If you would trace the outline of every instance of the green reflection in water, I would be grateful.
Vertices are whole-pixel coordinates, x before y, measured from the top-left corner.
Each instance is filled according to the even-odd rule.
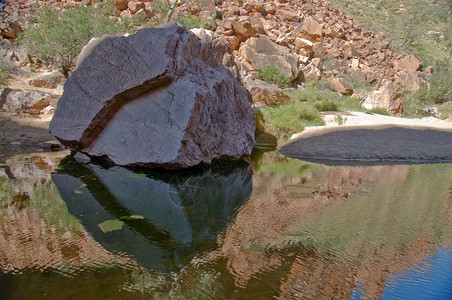
[[[387,180],[378,181],[376,185],[372,182],[364,182],[363,187],[368,192],[352,194],[350,198],[331,209],[323,211],[310,218],[302,219],[287,230],[289,236],[282,241],[292,243],[298,240],[304,245],[308,245],[316,248],[329,248],[337,251],[355,247],[357,243],[366,244],[366,247],[381,248],[398,246],[404,247],[415,241],[422,240],[426,242],[436,244],[445,240],[451,240],[452,232],[449,225],[452,211],[451,193],[452,187],[452,164],[441,164],[439,165],[426,165],[404,166],[407,170],[407,176],[395,176]],[[381,168],[396,168],[399,166],[389,166]]]
[[[0,298],[11,299],[35,298],[112,299],[314,299],[334,295],[343,300],[350,296],[357,285],[370,297],[378,298],[384,290],[385,281],[392,272],[411,267],[413,261],[435,250],[437,246],[452,241],[452,164],[402,166],[336,167],[308,163],[279,156],[274,152],[253,157],[253,184],[249,167],[234,167],[228,172],[207,171],[174,174],[136,173],[119,167],[82,166],[69,159],[54,176],[63,199],[52,182],[41,182],[18,204],[17,181],[0,176],[1,218],[7,216],[7,209],[26,210],[31,216],[34,212],[41,217],[49,242],[65,241],[51,253],[62,254],[70,247],[74,252],[60,262],[51,256],[40,265],[0,276]],[[109,219],[118,219],[124,222],[124,228],[105,233],[97,225]],[[164,214],[179,216],[178,222],[166,224]],[[158,269],[147,263],[157,258],[163,262]],[[38,252],[42,244],[32,241],[33,252]],[[68,230],[78,239],[66,239]],[[135,256],[133,251],[140,247],[145,250]],[[87,260],[77,262],[78,256],[89,256]],[[161,213],[154,213],[160,207]]]

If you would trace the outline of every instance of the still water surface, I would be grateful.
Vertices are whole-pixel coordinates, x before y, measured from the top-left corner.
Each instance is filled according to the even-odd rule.
[[[0,299],[452,299],[452,164],[377,165],[369,166],[332,166],[283,157],[274,152],[256,152],[250,161],[231,164],[218,162],[214,166],[176,173],[132,171],[126,168],[77,163],[64,152],[19,155],[7,158],[0,165]]]

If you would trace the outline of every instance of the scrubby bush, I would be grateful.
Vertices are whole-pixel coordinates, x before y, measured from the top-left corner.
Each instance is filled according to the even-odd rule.
[[[7,85],[7,81],[9,73],[9,69],[3,68],[0,67],[0,88],[2,88],[6,86]]]
[[[268,66],[264,68],[259,70],[258,69],[257,79],[279,86],[281,88],[287,88],[290,84],[290,78],[286,76],[282,73],[276,68],[274,67]]]
[[[389,116],[390,114],[386,108],[380,107],[375,107],[368,111],[369,113],[374,114],[386,115]]]
[[[286,133],[290,134],[302,131],[305,126],[316,126],[325,125],[325,124],[318,111],[313,107],[311,105],[299,102],[296,102],[282,105],[280,105],[274,108],[267,108],[262,110],[266,122],[271,126]]]
[[[333,91],[329,83],[323,79],[319,79],[321,80],[316,80],[306,83],[304,88],[295,90],[285,91],[284,93],[288,96],[295,101],[307,102],[312,103],[319,101],[338,101],[342,98],[338,93]]]
[[[314,106],[317,110],[321,112],[326,111],[336,111],[338,110],[338,106],[336,103],[328,101],[324,101],[320,102],[316,102],[314,105]]]
[[[125,30],[116,20],[111,18],[100,10],[90,6],[85,7],[81,6],[77,6],[61,11],[42,6],[37,12],[36,24],[32,28],[24,33],[22,40],[27,47],[30,54],[41,58],[46,61],[50,61],[55,60],[61,64],[62,72],[67,78],[74,65],[74,61],[84,45],[93,37],[98,37],[104,34],[108,34],[115,35]]]
[[[0,58],[0,88],[7,86],[8,79],[10,72],[12,68],[11,64],[9,63],[4,59]]]
[[[360,99],[348,96],[344,96],[346,97],[342,97],[340,101],[338,102],[339,110],[344,111],[365,111],[365,110],[360,103]]]
[[[452,58],[447,60],[439,61],[435,61],[433,74],[431,79],[429,80],[430,86],[424,85],[414,96],[419,98],[422,103],[429,104],[438,104],[452,100],[450,99],[446,99],[445,95],[452,87]]]

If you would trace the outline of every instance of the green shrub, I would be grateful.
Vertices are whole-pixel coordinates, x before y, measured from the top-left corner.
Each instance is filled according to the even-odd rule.
[[[452,116],[452,109],[449,105],[445,104],[443,104],[438,106],[438,109],[441,115],[441,119],[447,119]]]
[[[387,115],[389,116],[390,114],[386,108],[380,107],[375,107],[368,111],[369,113],[374,114]]]
[[[190,16],[180,15],[174,20],[178,23],[184,26],[188,29],[199,28],[201,27],[201,18],[197,16],[189,15]]]
[[[11,64],[6,61],[5,59],[1,58],[0,59],[0,88],[6,87],[7,85],[8,80],[10,72],[11,72],[12,68]]]
[[[430,87],[425,85],[413,96],[419,98],[420,102],[426,104],[439,104],[447,101],[450,99],[444,99],[444,95],[452,88],[452,58],[447,60],[437,61],[435,62],[433,67],[434,69],[433,74],[429,81]]]
[[[265,121],[271,126],[286,133],[290,134],[302,131],[305,126],[318,126],[325,125],[325,123],[316,109],[310,105],[299,102],[289,103],[290,104],[280,105],[274,108],[267,108],[262,110]]]
[[[339,110],[344,111],[365,111],[365,110],[360,103],[360,99],[348,96],[344,96],[346,97],[342,97],[340,101],[338,102]]]
[[[338,106],[336,103],[327,101],[321,101],[323,102],[318,102],[314,104],[314,106],[317,110],[321,112],[326,111],[338,111]]]
[[[279,86],[281,88],[285,88],[289,86],[290,84],[290,78],[281,73],[277,68],[269,66],[266,67],[260,70],[258,70],[257,79]]]
[[[338,93],[333,91],[329,83],[323,79],[319,79],[305,84],[305,88],[294,90],[288,91],[284,91],[285,94],[295,101],[307,102],[312,103],[319,101],[338,101],[342,98]]]
[[[344,125],[346,123],[347,119],[348,118],[341,116],[343,115],[337,114],[339,115],[335,115],[334,119],[336,123],[340,126]]]
[[[98,37],[104,34],[110,34],[114,35],[120,33],[123,29],[116,20],[112,19],[107,15],[102,14],[102,10],[97,10],[91,6],[76,6],[62,11],[51,9],[46,6],[41,6],[37,12],[37,22],[31,29],[25,32],[22,38],[22,42],[26,45],[30,54],[37,56],[44,60],[50,61],[55,60],[60,63],[64,75],[67,77],[74,65],[74,61],[84,45],[93,37]]]
[[[0,88],[2,88],[6,86],[7,84],[8,74],[9,76],[9,70],[7,69],[0,69]]]

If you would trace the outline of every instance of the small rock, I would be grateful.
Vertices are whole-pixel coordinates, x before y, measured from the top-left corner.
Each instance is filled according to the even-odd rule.
[[[44,150],[60,150],[66,148],[57,140],[50,140],[52,141],[47,141],[43,143],[43,146]]]
[[[88,156],[80,152],[78,152],[73,156],[76,161],[81,164],[87,164],[91,162],[91,158]]]
[[[259,80],[254,80],[249,79],[245,80],[246,89],[252,94],[253,103],[259,103],[268,106],[272,107],[276,105],[282,104],[286,104],[291,102],[291,100],[288,96],[284,94],[282,89],[272,84]]]
[[[253,36],[258,32],[256,30],[248,19],[242,21],[234,20],[231,23],[235,33],[238,39],[243,41]]]
[[[396,68],[401,69],[412,70],[417,71],[421,70],[422,66],[419,60],[413,55],[407,55],[402,59],[396,62],[395,65]]]
[[[296,30],[296,32],[299,31],[299,36],[314,42],[318,41],[321,39],[323,31],[323,26],[313,18],[311,17],[307,17],[300,25]]]
[[[330,78],[330,81],[334,90],[342,94],[343,95],[352,95],[353,93],[353,86],[348,79],[344,76],[338,76]]]
[[[58,87],[58,85],[62,83],[65,79],[64,75],[62,73],[58,72],[52,72],[54,73],[44,75],[30,80],[29,79],[28,84],[37,87],[54,89]]]
[[[128,8],[128,4],[129,0],[115,0],[114,3],[114,4],[118,10],[124,10]]]

